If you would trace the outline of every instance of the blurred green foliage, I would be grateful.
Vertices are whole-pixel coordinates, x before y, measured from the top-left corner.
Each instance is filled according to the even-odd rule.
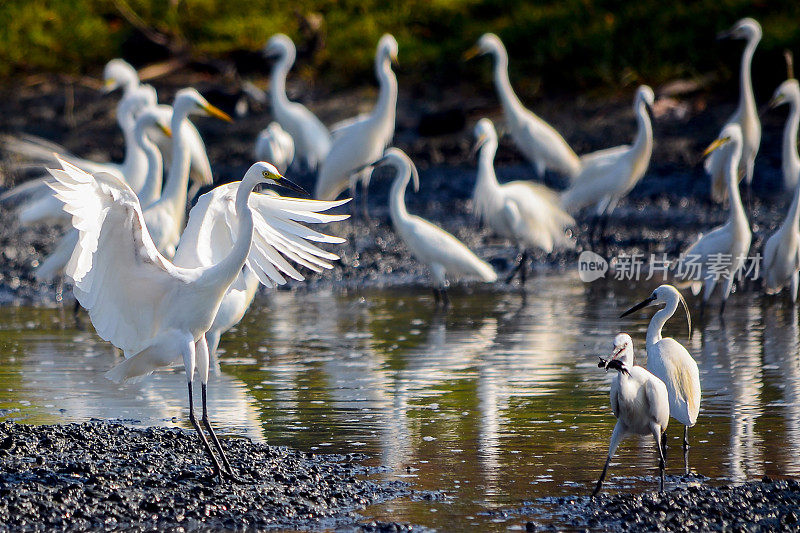
[[[549,91],[617,86],[644,81],[655,83],[679,76],[689,76],[725,66],[727,75],[736,72],[736,58],[742,47],[717,44],[713,36],[743,16],[753,16],[763,24],[764,36],[757,63],[778,71],[777,80],[785,74],[781,50],[791,48],[800,54],[800,3],[796,0],[707,0],[666,2],[659,0],[618,1],[614,0],[212,0],[6,0],[0,4],[0,75],[40,71],[97,72],[106,60],[119,55],[122,45],[132,32],[132,26],[120,14],[120,6],[127,6],[147,25],[190,46],[194,54],[220,58],[237,50],[258,50],[272,33],[281,31],[301,40],[301,15],[316,14],[322,16],[325,46],[307,61],[306,71],[337,87],[361,80],[370,72],[375,43],[383,32],[392,32],[399,40],[401,69],[405,83],[432,82],[439,85],[465,73],[485,81],[490,74],[485,66],[463,66],[460,55],[485,31],[496,31],[508,46],[515,83],[523,93],[542,88]]]

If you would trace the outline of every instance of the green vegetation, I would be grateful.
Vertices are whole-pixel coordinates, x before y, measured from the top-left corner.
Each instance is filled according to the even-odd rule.
[[[688,76],[726,66],[728,74],[735,71],[735,56],[742,47],[723,47],[715,43],[714,35],[742,16],[753,16],[762,23],[765,33],[757,64],[784,73],[782,50],[790,47],[800,54],[800,3],[796,0],[724,0],[619,2],[615,0],[552,0],[530,1],[496,0],[41,0],[6,0],[0,4],[0,75],[45,71],[96,73],[107,59],[120,55],[122,45],[132,32],[131,17],[120,14],[129,9],[147,26],[189,47],[196,56],[223,57],[237,50],[258,50],[272,33],[282,31],[302,42],[301,15],[320,15],[325,44],[307,62],[306,75],[317,75],[336,88],[362,78],[370,69],[374,46],[382,32],[393,32],[400,43],[401,72],[408,83],[425,81],[440,84],[464,75],[461,55],[484,31],[496,31],[506,43],[512,59],[515,81],[525,93],[541,87],[553,92],[566,88],[615,87],[640,80],[656,83],[678,76]],[[471,75],[489,77],[486,67],[465,67]]]

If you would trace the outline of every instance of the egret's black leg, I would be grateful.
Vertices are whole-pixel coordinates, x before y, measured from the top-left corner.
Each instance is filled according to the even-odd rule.
[[[234,475],[233,470],[210,423],[207,410],[207,385],[203,382],[201,385],[202,407],[202,421],[212,440],[216,449],[220,456],[228,474],[232,476]]]
[[[527,249],[523,250],[520,262],[520,282],[522,287],[524,287],[526,282],[528,256],[527,253]]]
[[[435,304],[438,307],[440,303],[441,299],[440,293],[440,289],[436,288],[433,288],[433,289]]]
[[[667,453],[667,447],[668,447],[666,435],[666,429],[661,435],[661,440],[662,454],[666,459]]]
[[[684,426],[684,437],[683,444],[684,460],[685,474],[689,475],[689,466],[688,457],[689,451],[688,430],[688,426]]]
[[[364,220],[366,224],[371,224],[372,220],[369,214],[368,207],[368,186],[363,180],[361,189],[362,193],[361,201],[362,209],[362,215]]]
[[[520,272],[523,267],[525,256],[525,251],[524,251],[518,255],[516,265],[512,269],[507,277],[506,276],[505,283],[510,284],[513,280],[519,271]]]
[[[189,418],[199,437],[203,445],[205,451],[212,463],[214,470],[214,476],[222,477],[222,469],[217,459],[214,455],[208,442],[198,423],[194,413],[193,404],[192,381],[188,382],[189,406]]]
[[[602,484],[606,476],[609,465],[611,461],[611,457],[609,456],[606,461],[600,477],[591,496],[593,499],[598,493],[601,490]]]
[[[665,466],[666,460],[663,451],[661,442],[659,442],[661,439],[661,435],[656,432],[657,444],[656,442],[659,453],[659,458],[660,480],[660,492],[664,492],[665,476]]]
[[[724,313],[726,303],[727,299],[725,298],[723,298],[719,310],[719,314],[721,317]]]

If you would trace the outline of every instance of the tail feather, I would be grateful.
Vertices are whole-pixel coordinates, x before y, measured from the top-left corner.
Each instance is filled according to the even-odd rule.
[[[142,350],[129,357],[126,353],[126,360],[114,367],[105,374],[106,378],[117,383],[134,382],[150,374],[158,368],[166,367],[178,362],[181,356],[183,345],[186,341],[181,333],[174,330],[169,330],[154,337],[149,344]]]

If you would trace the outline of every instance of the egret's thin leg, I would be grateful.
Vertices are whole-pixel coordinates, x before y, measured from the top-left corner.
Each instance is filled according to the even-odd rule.
[[[222,461],[228,474],[234,475],[233,470],[224,452],[220,442],[213,429],[210,422],[207,411],[207,386],[204,382],[201,386],[202,406],[202,421],[210,436],[218,453],[222,459]]]
[[[441,300],[440,291],[441,290],[436,287],[433,288],[433,289],[435,305],[438,307],[438,304],[439,306]]]
[[[208,345],[204,335],[195,344],[195,358],[197,366],[197,372],[201,382],[202,416],[202,421],[225,467],[227,473],[233,476],[232,468],[212,427],[208,416],[207,403],[207,387],[210,359]]]
[[[661,438],[662,434],[659,428],[653,428],[653,435],[656,442],[657,447],[659,454],[660,483],[660,491],[663,492],[664,490],[665,478],[665,472],[666,460],[662,448]]]
[[[603,470],[595,488],[591,496],[593,498],[600,491],[607,472],[608,467],[619,444],[623,436],[625,427],[623,423],[618,420],[613,430],[610,442],[608,456],[604,466]]]
[[[514,266],[505,280],[505,284],[510,284],[514,278],[517,274],[523,267],[523,262],[525,255],[525,251],[518,253],[516,265]]]
[[[527,249],[523,249],[522,256],[520,262],[520,282],[522,287],[524,287],[526,282],[527,261],[528,257],[527,253]]]
[[[222,476],[222,469],[217,459],[214,455],[208,442],[198,423],[194,413],[193,402],[192,381],[188,381],[189,408],[189,419],[196,431],[203,445],[204,450],[211,461],[214,469],[213,476]]]
[[[361,180],[361,187],[362,195],[361,199],[362,211],[362,215],[364,220],[367,224],[371,224],[372,220],[369,214],[368,207],[368,185],[365,180]]]
[[[689,470],[688,455],[689,451],[688,430],[688,426],[684,426],[683,454],[684,456],[684,468],[685,474],[689,475]]]
[[[596,486],[591,496],[593,498],[598,494],[601,489],[602,485],[607,473],[608,468],[612,458],[611,456],[608,456],[603,468],[601,475],[597,482]]]
[[[667,449],[668,447],[666,435],[666,429],[661,435],[661,440],[662,454],[666,459],[667,453]]]
[[[684,426],[684,430],[683,445],[684,448],[688,448],[689,446],[688,433],[688,426]]]

